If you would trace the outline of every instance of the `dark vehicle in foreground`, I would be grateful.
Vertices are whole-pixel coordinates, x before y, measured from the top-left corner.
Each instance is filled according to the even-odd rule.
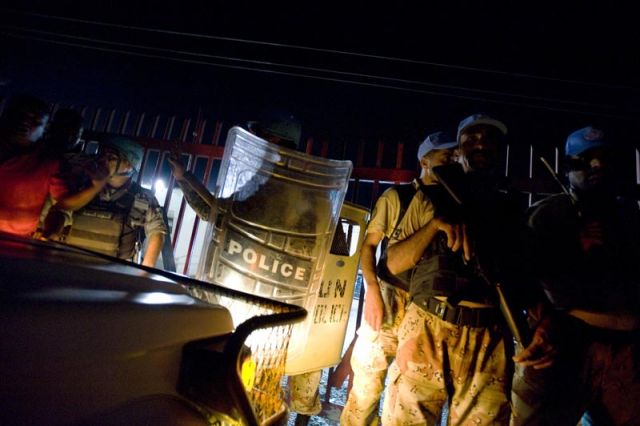
[[[293,323],[304,318],[307,312],[301,308],[237,292],[175,274],[137,265],[60,244],[22,239],[0,234],[0,318],[2,322],[0,341],[0,424],[131,425],[145,424],[164,425],[250,425],[283,424],[288,416],[282,397],[281,384],[288,341]]]

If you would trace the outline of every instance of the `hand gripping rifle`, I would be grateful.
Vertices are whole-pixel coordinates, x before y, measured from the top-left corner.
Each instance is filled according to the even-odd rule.
[[[500,310],[505,320],[507,326],[515,341],[524,348],[530,343],[530,332],[524,311],[514,309],[508,297],[502,284],[488,275],[478,256],[474,254],[472,259],[474,270],[478,277],[483,281],[491,288],[495,290],[498,300]],[[469,217],[467,198],[468,191],[465,183],[467,178],[462,168],[459,164],[454,164],[434,167],[433,171],[439,181],[460,208],[463,218]]]

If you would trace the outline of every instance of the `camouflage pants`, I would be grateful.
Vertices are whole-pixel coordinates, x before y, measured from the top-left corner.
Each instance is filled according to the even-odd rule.
[[[507,425],[509,417],[507,358],[502,333],[498,328],[473,328],[457,326],[444,321],[411,303],[398,333],[398,350],[395,361],[390,369],[390,382],[385,395],[382,420],[385,426],[400,425],[438,425],[445,401],[449,400],[449,425]]]
[[[380,289],[387,292],[391,303],[385,303],[386,309],[393,308],[393,313],[385,312],[385,317],[389,318],[377,333],[365,320],[357,331],[358,336],[353,349],[351,360],[351,365],[353,372],[353,384],[346,403],[341,415],[340,424],[347,426],[366,426],[378,423],[378,407],[383,390],[388,367],[396,353],[397,345],[397,331],[402,321],[409,297],[407,292],[398,288],[382,284]]]
[[[318,415],[321,411],[321,406],[319,394],[319,386],[322,373],[322,369],[312,372],[295,375],[289,377],[290,398],[290,410],[293,412],[306,415]]]

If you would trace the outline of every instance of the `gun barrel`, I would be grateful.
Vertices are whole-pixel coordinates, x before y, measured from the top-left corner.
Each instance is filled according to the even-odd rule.
[[[527,346],[529,342],[529,336],[524,334],[527,332],[528,328],[525,324],[519,324],[518,319],[523,319],[522,315],[518,316],[512,311],[510,306],[504,293],[504,291],[500,283],[496,283],[495,286],[496,292],[498,296],[500,309],[506,322],[508,328],[516,342],[523,347]]]

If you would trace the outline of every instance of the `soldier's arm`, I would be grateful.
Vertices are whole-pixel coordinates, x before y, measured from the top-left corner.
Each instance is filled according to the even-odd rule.
[[[361,251],[361,266],[366,286],[365,299],[365,319],[370,326],[376,331],[380,329],[383,318],[383,303],[378,280],[376,273],[376,260],[375,255],[376,249],[383,237],[383,233],[378,231],[368,231],[365,237]]]
[[[168,227],[164,220],[162,208],[153,194],[149,191],[146,198],[148,205],[145,213],[144,222],[144,230],[147,240],[147,248],[144,254],[142,264],[146,266],[155,267],[158,258],[161,252],[163,245],[165,236],[168,235]]]
[[[160,232],[157,232],[148,237],[147,249],[145,253],[143,258],[142,265],[151,267],[155,267],[157,261],[163,246],[164,240],[164,234]]]
[[[421,257],[423,253],[438,232],[444,232],[447,237],[447,245],[453,251],[464,250],[465,258],[469,259],[471,251],[464,225],[449,223],[439,218],[434,218],[412,235],[404,240],[398,242],[389,246],[387,252],[387,267],[391,273],[396,274],[403,272],[415,266]]]
[[[186,171],[185,166],[181,163],[179,152],[175,151],[168,159],[169,163],[176,181],[182,190],[186,201],[201,219],[207,221],[213,208],[216,206],[216,200],[203,183],[196,179],[192,173]]]
[[[209,191],[204,184],[197,180],[193,174],[186,172],[180,179],[176,178],[176,181],[182,190],[186,201],[202,220],[209,220],[210,214],[212,210],[216,205],[216,198]]]

